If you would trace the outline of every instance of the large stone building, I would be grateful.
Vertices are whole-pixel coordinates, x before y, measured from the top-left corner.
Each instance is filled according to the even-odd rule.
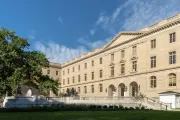
[[[50,68],[46,69],[42,69],[44,74],[48,74],[53,77],[60,80],[61,84],[60,88],[60,92],[66,92],[66,88],[75,88],[80,96],[135,96],[139,92],[143,93],[149,97],[159,97],[158,93],[169,91],[180,92],[180,13],[179,15],[174,16],[138,31],[131,31],[121,32],[116,36],[106,45],[100,48],[72,60],[63,64],[57,64],[51,63]]]

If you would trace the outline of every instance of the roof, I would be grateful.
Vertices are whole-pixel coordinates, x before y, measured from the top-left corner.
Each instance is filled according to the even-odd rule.
[[[179,92],[169,91],[164,91],[166,92],[157,93],[160,94],[171,94],[176,95],[180,95],[180,93]]]
[[[21,95],[25,96],[27,93],[30,88],[32,91],[32,95],[40,95],[39,90],[33,87],[25,85],[20,85],[20,89]]]

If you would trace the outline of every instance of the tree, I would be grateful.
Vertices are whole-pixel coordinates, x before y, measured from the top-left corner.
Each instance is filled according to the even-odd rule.
[[[47,75],[43,76],[41,76],[40,79],[39,87],[40,91],[46,94],[48,94],[49,91],[51,91],[55,94],[57,95],[58,93],[58,84],[59,86],[58,80],[55,80],[51,78]]]
[[[43,54],[38,51],[31,51],[28,49],[30,45],[27,41],[27,39],[17,36],[14,31],[10,31],[6,29],[2,28],[0,31],[0,95],[16,95],[19,85],[26,84],[37,88],[44,91],[44,89],[48,87],[48,89],[55,90],[58,86],[57,82],[54,82],[53,79],[46,76],[42,75],[42,68],[48,67],[49,66],[49,62],[44,54]]]

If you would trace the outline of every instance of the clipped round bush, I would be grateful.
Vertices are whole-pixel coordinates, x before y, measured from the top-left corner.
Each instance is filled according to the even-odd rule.
[[[103,109],[107,109],[108,108],[105,104],[103,107]]]
[[[111,105],[110,104],[109,108],[112,109],[115,107]]]
[[[114,109],[118,109],[118,106],[114,105]]]
[[[145,106],[143,106],[142,105],[141,110],[145,110]]]
[[[129,108],[128,107],[124,107],[124,110],[129,110]]]
[[[101,105],[97,105],[98,110],[99,109],[102,109],[102,106]]]
[[[134,107],[129,107],[129,110],[135,110]]]
[[[135,108],[136,110],[140,110],[140,109],[137,105]]]
[[[124,107],[121,105],[120,104],[118,109],[120,110],[124,110]]]

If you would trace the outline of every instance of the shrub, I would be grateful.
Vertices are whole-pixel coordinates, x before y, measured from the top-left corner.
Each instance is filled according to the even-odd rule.
[[[109,108],[112,109],[115,107],[111,105],[110,104]]]
[[[118,106],[114,105],[114,109],[118,109]]]
[[[129,107],[129,110],[134,110],[134,107]]]
[[[102,106],[101,105],[97,105],[98,110],[99,109],[102,109]]]
[[[127,107],[125,107],[124,110],[129,110],[129,108]]]
[[[103,109],[107,109],[108,108],[105,104],[103,107]]]
[[[145,106],[143,106],[142,105],[141,110],[145,110]]]
[[[96,105],[90,105],[89,108],[91,110],[95,110],[96,109]]]
[[[137,105],[135,108],[136,110],[140,110],[140,109]]]
[[[124,110],[124,107],[121,105],[120,104],[118,109],[120,110]]]

